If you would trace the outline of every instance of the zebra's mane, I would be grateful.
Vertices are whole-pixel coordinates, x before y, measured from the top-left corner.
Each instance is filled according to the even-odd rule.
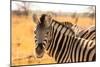
[[[50,25],[54,22],[60,25],[64,28],[65,28],[71,32],[73,33],[71,34],[75,34],[74,30],[70,27],[63,24],[62,23],[64,22],[60,22],[56,20],[52,19],[52,22],[51,20]],[[46,26],[45,21],[44,21],[46,16],[48,16],[46,14],[42,14],[41,18],[40,16],[40,22],[42,22],[38,24],[39,29],[40,28],[44,28]],[[49,27],[48,26],[48,28],[49,28]]]
[[[54,22],[60,25],[62,25],[62,27],[63,27],[70,30],[74,35],[75,33],[72,28],[67,26],[63,24],[61,24],[63,23],[53,19],[51,24]]]
[[[62,23],[64,24],[64,25],[69,27],[73,27],[71,26],[75,25],[68,21],[66,21]]]

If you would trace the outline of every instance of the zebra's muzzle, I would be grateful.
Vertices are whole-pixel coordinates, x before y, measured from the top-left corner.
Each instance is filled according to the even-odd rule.
[[[38,58],[42,58],[44,54],[44,48],[42,43],[39,43],[35,49],[37,59]]]

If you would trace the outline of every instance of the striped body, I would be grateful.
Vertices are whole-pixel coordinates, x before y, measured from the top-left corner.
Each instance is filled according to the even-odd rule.
[[[78,35],[80,38],[84,38],[90,40],[95,40],[96,38],[96,30],[95,26],[90,26],[92,27],[87,28],[89,29],[83,30],[81,32],[80,31]]]
[[[95,61],[96,51],[95,52],[96,47],[94,46],[96,46],[94,41],[92,40],[87,40],[83,38],[77,37],[76,37],[74,32],[73,31],[70,27],[64,27],[66,26],[62,24],[57,21],[53,20],[48,24],[51,24],[47,27],[48,26],[44,26],[46,25],[42,22],[38,24],[40,25],[37,25],[36,34],[36,45],[37,45],[36,49],[36,53],[39,58],[41,58],[43,56],[43,52],[45,48],[46,50],[49,55],[50,56],[54,58],[57,63],[73,62],[78,62],[91,61]],[[46,17],[46,15],[43,15],[43,17]],[[44,25],[42,28],[43,23]]]
[[[59,27],[63,25],[59,25],[58,27],[56,27],[57,23],[54,24],[55,28],[54,33],[55,33],[59,32],[59,34],[53,34],[53,36],[54,40],[53,38],[50,44],[49,44],[46,50],[48,51],[49,55],[53,57],[57,62],[58,63],[72,62],[76,62],[89,61],[94,61],[95,59],[95,42],[90,40],[86,40],[81,38],[75,37],[76,36],[72,34],[68,34],[68,32],[66,28],[62,27],[62,29],[57,31],[58,32],[55,32],[56,29],[60,29],[61,28]]]
[[[75,35],[78,35],[80,31],[81,32],[83,29],[84,31],[84,28],[79,26],[75,24],[73,24],[70,22],[63,22],[63,25],[65,25],[65,27],[70,27],[75,33]]]
[[[87,29],[88,28],[83,28],[77,25],[75,25],[70,22],[64,22],[63,24],[67,27],[73,28],[72,29],[75,33],[76,36],[82,38],[88,39],[91,40],[95,40],[96,36],[96,31],[95,26],[92,26]]]

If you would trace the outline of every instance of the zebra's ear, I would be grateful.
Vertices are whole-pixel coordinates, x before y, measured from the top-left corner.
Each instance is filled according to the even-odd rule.
[[[52,20],[53,15],[51,14],[47,14],[48,17],[47,18],[48,22],[51,22]]]
[[[35,14],[33,14],[32,18],[34,23],[38,24],[39,20],[37,15]]]

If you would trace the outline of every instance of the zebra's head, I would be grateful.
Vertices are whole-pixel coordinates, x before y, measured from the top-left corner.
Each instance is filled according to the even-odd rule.
[[[35,51],[36,53],[36,57],[38,58],[42,58],[44,54],[45,50],[44,50],[47,45],[48,39],[50,39],[50,36],[48,36],[49,33],[51,28],[50,27],[51,16],[50,15],[42,14],[40,18],[38,19],[36,15],[33,16],[33,20],[37,25],[35,32],[35,37],[36,41],[35,39],[36,45]]]

